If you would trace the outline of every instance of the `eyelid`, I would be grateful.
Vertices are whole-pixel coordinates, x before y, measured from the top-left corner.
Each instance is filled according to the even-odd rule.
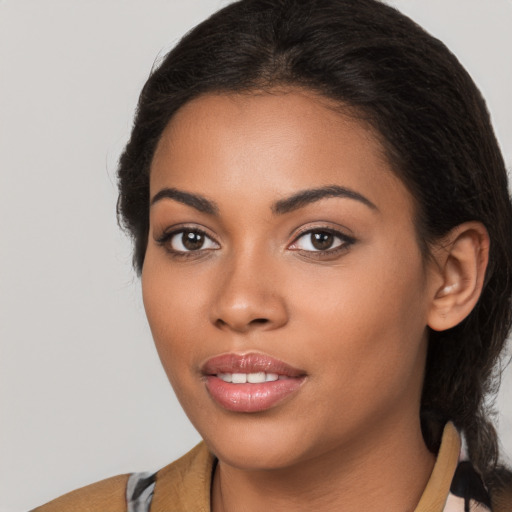
[[[162,229],[154,229],[154,239],[157,243],[162,240],[167,239],[171,236],[177,233],[185,231],[192,231],[200,233],[210,238],[218,243],[216,239],[215,235],[212,234],[210,229],[202,225],[191,223],[184,222],[170,225]],[[162,233],[157,236],[158,232]]]

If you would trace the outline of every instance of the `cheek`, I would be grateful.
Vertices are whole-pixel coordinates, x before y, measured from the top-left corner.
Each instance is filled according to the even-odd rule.
[[[176,372],[181,368],[186,367],[182,364],[192,359],[197,344],[192,341],[199,339],[198,334],[205,322],[204,308],[202,308],[204,288],[194,286],[192,276],[170,272],[168,266],[148,250],[141,278],[144,306],[155,344],[164,367],[170,379],[174,382]]]
[[[288,284],[296,289],[290,293],[290,298],[300,310],[298,317],[317,316],[316,325],[337,330],[341,333],[352,330],[368,330],[395,327],[400,329],[411,324],[426,324],[425,307],[427,303],[425,293],[425,281],[421,255],[416,246],[396,251],[386,246],[395,244],[390,243],[383,247],[365,248],[355,251],[337,266],[313,271],[307,269],[298,276],[289,275]],[[327,321],[318,322],[323,316]]]
[[[421,372],[424,359],[424,343],[426,327],[426,304],[424,290],[424,277],[421,256],[413,250],[387,258],[377,251],[344,268],[340,267],[332,277],[326,273],[321,279],[305,275],[296,287],[294,309],[298,323],[298,331],[310,334],[301,338],[304,344],[308,343],[312,361],[322,370],[321,375],[341,379],[351,392],[359,396],[373,393],[386,383],[391,393],[394,386],[397,393],[403,382]]]
[[[187,389],[191,380],[190,363],[194,358],[194,352],[196,345],[192,342],[193,336],[192,331],[198,320],[197,315],[193,315],[194,302],[190,295],[189,288],[170,276],[168,272],[151,265],[150,259],[144,267],[142,275],[142,288],[144,305],[149,324],[159,357],[168,379],[173,389],[184,410],[187,411],[193,408],[192,395]],[[196,323],[192,322],[195,317]]]

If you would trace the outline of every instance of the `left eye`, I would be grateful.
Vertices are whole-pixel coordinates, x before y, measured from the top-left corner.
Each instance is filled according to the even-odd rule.
[[[316,230],[312,231],[309,231],[303,234],[298,238],[295,241],[290,247],[291,249],[318,252],[327,251],[335,249],[349,243],[351,241],[346,236],[325,230]]]

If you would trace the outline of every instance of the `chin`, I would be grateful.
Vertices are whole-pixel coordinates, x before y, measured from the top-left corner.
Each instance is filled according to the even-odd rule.
[[[209,429],[198,429],[210,451],[221,461],[238,469],[251,470],[276,470],[291,466],[303,457],[305,445],[302,441],[297,428],[289,428],[281,422],[269,422],[261,421],[253,416],[245,415],[244,421],[235,421],[225,428],[220,428],[213,431]]]
[[[229,446],[219,443],[212,447],[207,443],[210,449],[218,459],[232,467],[242,470],[251,471],[265,471],[278,470],[290,467],[300,460],[300,456],[294,451],[282,443],[268,443],[264,446],[260,443],[248,443],[244,444],[238,441]]]

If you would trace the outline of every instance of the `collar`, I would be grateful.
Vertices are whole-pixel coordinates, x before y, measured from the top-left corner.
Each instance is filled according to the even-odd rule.
[[[445,426],[439,451],[433,470],[426,487],[418,504],[414,512],[444,512],[445,506],[454,474],[457,467],[461,446],[461,439],[453,423],[448,422]]]
[[[212,475],[215,463],[215,457],[209,452],[204,443],[201,443],[184,456],[157,473],[156,484],[151,507],[151,512],[180,512],[185,511],[210,512],[210,498]],[[450,487],[458,462],[461,445],[460,437],[452,422],[445,426],[438,456],[428,483],[414,512],[443,512],[450,491]]]

